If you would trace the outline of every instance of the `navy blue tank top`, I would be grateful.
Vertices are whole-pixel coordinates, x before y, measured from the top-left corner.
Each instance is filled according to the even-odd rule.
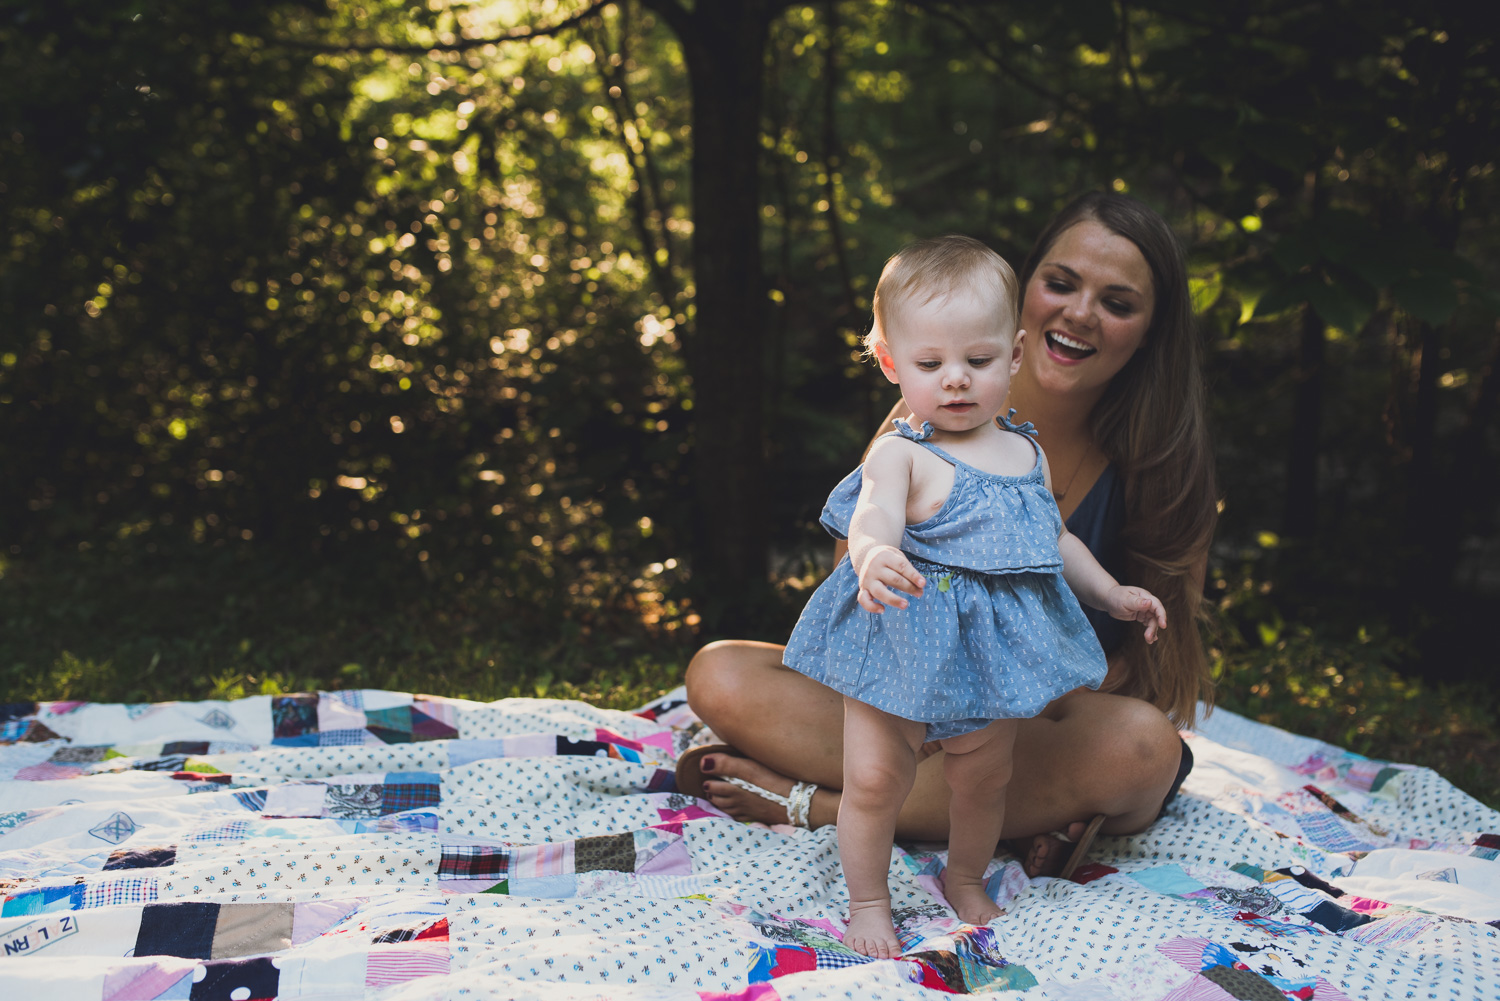
[[[1126,513],[1123,483],[1114,465],[1109,464],[1065,523],[1068,530],[1082,541],[1102,566],[1117,580],[1123,581],[1125,558],[1122,536]],[[1127,623],[1113,618],[1104,612],[1083,604],[1083,610],[1093,628],[1105,653],[1110,654],[1119,647],[1125,636]]]

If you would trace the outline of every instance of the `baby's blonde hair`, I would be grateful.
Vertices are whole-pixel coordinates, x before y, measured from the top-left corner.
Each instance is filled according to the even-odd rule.
[[[1002,314],[1013,332],[1019,325],[1019,287],[1015,273],[1001,256],[978,240],[959,234],[919,240],[901,249],[885,263],[873,297],[873,325],[863,339],[866,355],[873,354],[877,343],[885,342],[890,313],[897,305],[908,302],[923,305],[949,296],[962,287],[992,301],[995,309]]]

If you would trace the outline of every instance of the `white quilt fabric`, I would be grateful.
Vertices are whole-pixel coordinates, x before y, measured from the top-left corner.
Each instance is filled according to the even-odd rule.
[[[844,896],[834,831],[746,826],[674,791],[670,767],[700,728],[677,692],[634,714],[551,700],[506,700],[488,704],[380,691],[356,691],[211,702],[133,705],[26,703],[0,707],[0,996],[18,999],[249,1001],[256,999],[594,998],[774,1001],[932,997],[935,992],[996,992],[1057,1001],[1390,998],[1500,1000],[1500,817],[1428,770],[1371,760],[1218,710],[1188,740],[1198,761],[1174,806],[1145,835],[1101,839],[1075,881],[1026,879],[1013,859],[997,858],[987,884],[1006,912],[985,929],[959,925],[940,894],[941,851],[896,846],[889,871],[906,955],[874,963],[842,947]]]

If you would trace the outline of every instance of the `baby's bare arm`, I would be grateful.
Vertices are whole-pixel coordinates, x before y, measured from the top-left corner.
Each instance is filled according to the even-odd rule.
[[[867,610],[879,614],[885,604],[904,609],[908,603],[902,593],[920,596],[925,582],[899,548],[904,532],[907,501],[912,486],[913,466],[911,449],[898,439],[886,439],[872,448],[864,464],[860,497],[851,520],[848,549],[852,565],[860,581],[859,604]]]

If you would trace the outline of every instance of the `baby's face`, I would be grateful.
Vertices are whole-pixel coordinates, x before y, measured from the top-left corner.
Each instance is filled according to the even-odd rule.
[[[875,349],[886,378],[899,385],[917,426],[929,420],[937,430],[956,433],[972,430],[994,420],[1006,404],[1012,375],[1019,369],[1024,333],[1011,326],[1012,310],[998,308],[992,300],[962,292],[928,303],[899,303],[889,312],[885,342]]]

